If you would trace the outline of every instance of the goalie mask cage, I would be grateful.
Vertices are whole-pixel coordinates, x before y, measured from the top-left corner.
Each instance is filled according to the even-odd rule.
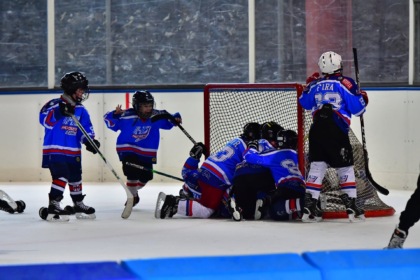
[[[210,154],[219,150],[230,140],[241,135],[245,124],[249,122],[257,122],[262,123],[274,120],[286,129],[294,129],[298,134],[298,148],[299,164],[302,174],[306,175],[309,165],[307,158],[309,145],[307,140],[310,126],[312,122],[312,117],[310,112],[303,109],[299,104],[298,99],[303,89],[302,85],[295,83],[287,83],[283,84],[206,84],[204,92],[205,143]],[[349,133],[354,155],[354,165],[357,187],[357,205],[365,210],[365,217],[371,217],[392,216],[396,210],[384,203],[379,197],[377,191],[365,175],[365,165],[362,145],[351,129]],[[339,197],[341,193],[339,186],[339,181],[336,171],[328,167],[323,183],[320,199],[324,214],[324,219],[347,218],[344,205]]]

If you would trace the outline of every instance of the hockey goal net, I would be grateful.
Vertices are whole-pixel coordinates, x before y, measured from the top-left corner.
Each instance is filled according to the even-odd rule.
[[[310,112],[303,110],[298,102],[298,97],[303,91],[301,84],[291,83],[289,84],[209,84],[205,86],[204,93],[205,143],[211,154],[222,148],[229,140],[240,135],[244,125],[248,122],[256,122],[263,123],[269,121],[275,121],[285,128],[297,131],[299,137],[298,144],[299,164],[303,175],[307,173],[309,165],[307,161],[308,145],[307,137],[312,120]],[[383,202],[372,184],[365,175],[363,147],[352,130],[349,134],[353,149],[355,163],[354,167],[356,176],[358,198],[356,202],[358,206],[364,209],[367,217],[391,216],[395,213],[394,209]],[[339,179],[334,169],[329,168],[324,179],[321,195],[321,204],[324,211],[324,218],[347,218],[345,208],[340,199]]]

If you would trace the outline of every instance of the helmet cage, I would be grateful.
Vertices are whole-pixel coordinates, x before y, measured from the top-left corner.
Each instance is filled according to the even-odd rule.
[[[140,117],[144,118],[148,118],[151,116],[152,112],[148,113],[143,113],[140,111],[142,103],[143,104],[151,104],[154,110],[155,104],[154,98],[149,91],[145,90],[143,91],[136,91],[133,96],[132,99],[132,105],[135,110]]]
[[[278,149],[291,149],[296,150],[297,148],[298,136],[296,132],[292,130],[280,130],[277,134],[277,141]]]
[[[246,123],[243,129],[243,133],[241,136],[245,141],[249,141],[256,140],[260,138],[260,129],[261,127],[259,123],[255,122]]]
[[[76,71],[72,72],[70,72],[65,74],[61,79],[61,87],[63,90],[65,95],[71,97],[74,101],[82,103],[83,102],[88,99],[90,92],[88,85],[88,81],[86,77],[81,73]],[[74,96],[74,95],[78,89],[82,89],[84,91],[81,97]]]

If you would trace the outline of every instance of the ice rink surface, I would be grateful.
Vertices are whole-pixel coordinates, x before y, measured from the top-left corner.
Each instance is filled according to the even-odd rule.
[[[384,202],[394,207],[396,211],[394,216],[368,219],[362,223],[349,223],[347,219],[329,220],[315,224],[306,224],[299,222],[249,221],[235,222],[231,220],[211,219],[192,219],[176,215],[171,219],[162,220],[154,218],[154,210],[157,196],[160,191],[171,194],[177,194],[181,185],[177,183],[150,183],[140,191],[141,200],[127,220],[121,218],[126,196],[123,187],[117,183],[84,183],[85,204],[95,207],[97,219],[93,220],[77,220],[73,215],[68,223],[51,223],[40,219],[38,211],[41,206],[47,206],[50,183],[0,183],[0,189],[8,193],[14,200],[24,200],[27,206],[23,214],[10,214],[0,211],[0,264],[58,263],[71,262],[116,261],[134,259],[186,256],[209,256],[238,255],[317,251],[334,250],[369,249],[380,249],[387,245],[392,231],[397,223],[399,216],[412,192],[408,191],[391,190],[388,196],[379,195]],[[410,231],[404,248],[420,248],[420,225],[416,224]],[[67,188],[61,207],[72,204]]]

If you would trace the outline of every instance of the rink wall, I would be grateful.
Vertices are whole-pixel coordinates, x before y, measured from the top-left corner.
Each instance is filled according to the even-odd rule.
[[[301,255],[292,253],[239,256],[190,257],[126,260],[121,262],[75,263],[2,266],[0,266],[0,279],[13,279],[17,280],[26,279],[36,280],[41,279],[92,279],[131,279],[206,279],[211,280],[215,279],[242,280],[271,279],[334,280],[339,279],[343,280],[366,279],[417,279],[420,274],[420,249],[395,249],[393,250],[371,250],[335,251],[305,252]]]
[[[369,153],[369,167],[375,181],[391,189],[414,189],[420,169],[420,128],[418,124],[420,117],[420,88],[369,88],[368,92],[370,101],[364,118],[367,149]],[[0,149],[0,182],[50,182],[49,171],[40,167],[43,136],[43,129],[38,120],[41,107],[49,100],[57,97],[62,93],[58,90],[46,91],[21,92],[15,91],[0,91],[0,107],[2,119],[0,126],[2,134]],[[131,99],[132,90],[93,90],[89,99],[84,103],[90,114],[97,137],[101,143],[101,151],[117,172],[122,173],[115,149],[117,133],[106,128],[102,116],[122,103],[123,109]],[[178,89],[155,90],[151,89],[156,101],[156,108],[165,109],[172,113],[180,112],[183,118],[183,128],[197,141],[204,141],[204,112],[203,91],[199,89],[186,90]],[[175,128],[169,131],[162,131],[160,148],[158,154],[158,162],[154,169],[175,176],[180,176],[182,166],[192,145],[191,141],[179,129]],[[99,156],[84,151],[83,158],[83,182],[116,182],[115,177]],[[353,117],[352,127],[360,140],[360,123],[358,118]],[[164,182],[172,179],[155,174],[153,180]]]

